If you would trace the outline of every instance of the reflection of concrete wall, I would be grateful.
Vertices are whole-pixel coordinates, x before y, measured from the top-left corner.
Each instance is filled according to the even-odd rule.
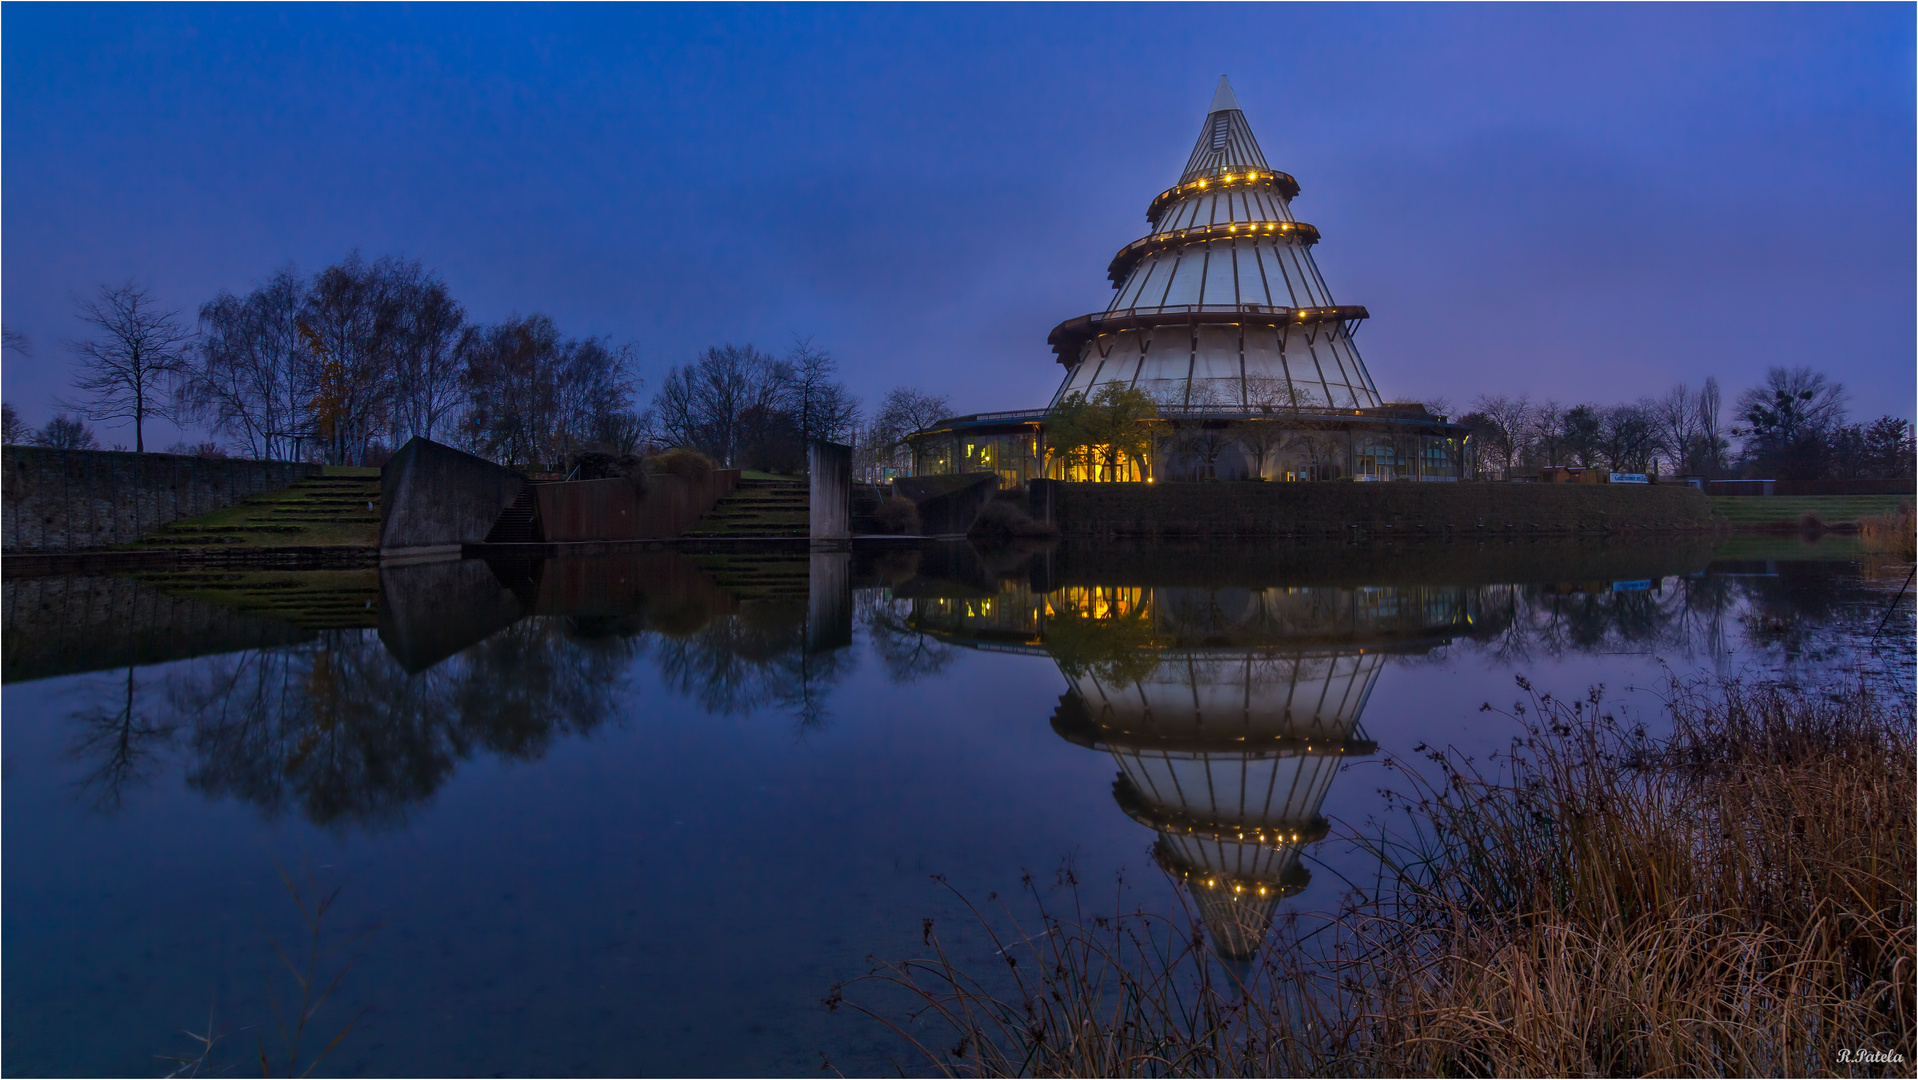
[[[0,587],[0,606],[4,611],[3,681],[14,682],[130,666],[152,664],[247,649],[289,645],[313,639],[314,633],[277,620],[248,615],[219,604],[169,595],[151,586],[123,578],[54,577],[19,579],[8,577]]]
[[[521,474],[494,463],[417,436],[406,443],[381,470],[381,550],[387,553],[419,549],[446,548],[482,542],[502,512],[515,501],[526,480]]]
[[[380,640],[408,674],[423,671],[517,621],[527,613],[522,603],[482,560],[451,560],[382,567],[380,574]]]
[[[68,552],[133,541],[161,526],[233,505],[253,495],[288,487],[302,478],[321,474],[321,466],[301,463],[231,459],[208,459],[178,455],[8,446],[4,450],[3,545],[6,552]]]
[[[807,652],[820,652],[851,646],[852,639],[851,554],[844,552],[818,552],[810,556],[808,606],[805,647]]]
[[[624,477],[539,485],[535,489],[543,540],[553,542],[673,538],[681,535],[711,510],[718,500],[737,489],[740,474],[738,470],[716,470],[700,481],[669,474],[648,476],[643,490]]]
[[[837,541],[850,537],[851,447],[816,440],[808,445],[808,463],[810,480],[809,517],[810,535],[813,541]]]
[[[685,634],[737,609],[737,601],[719,588],[712,577],[683,555],[654,551],[544,560],[541,566],[535,613],[544,616],[611,618],[631,616],[642,620],[645,628]]]

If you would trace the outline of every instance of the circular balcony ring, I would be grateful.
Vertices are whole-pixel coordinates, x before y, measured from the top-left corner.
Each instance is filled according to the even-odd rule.
[[[1311,224],[1293,221],[1260,221],[1256,222],[1234,222],[1197,226],[1141,238],[1129,244],[1115,255],[1108,267],[1108,277],[1114,288],[1118,288],[1136,265],[1148,256],[1173,247],[1224,240],[1251,239],[1281,239],[1305,246],[1316,244],[1321,238],[1318,229]]]
[[[1252,304],[1232,305],[1173,305],[1151,308],[1138,308],[1089,314],[1060,323],[1050,334],[1048,340],[1060,364],[1070,367],[1078,363],[1080,352],[1085,343],[1101,335],[1127,329],[1140,329],[1177,325],[1256,323],[1273,327],[1310,325],[1329,322],[1350,323],[1370,317],[1367,308],[1357,305],[1293,308]]]
[[[1181,184],[1165,191],[1154,198],[1147,212],[1147,221],[1155,227],[1166,209],[1181,199],[1197,194],[1255,186],[1269,187],[1288,202],[1298,196],[1299,186],[1294,178],[1287,174],[1272,170],[1242,169],[1216,170],[1214,174]]]

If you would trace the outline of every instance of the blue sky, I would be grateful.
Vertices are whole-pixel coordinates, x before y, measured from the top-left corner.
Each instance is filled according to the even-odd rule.
[[[1326,6],[112,6],[7,4],[0,12],[0,287],[5,323],[32,339],[33,356],[5,361],[4,394],[37,424],[64,383],[73,294],[133,277],[189,313],[220,289],[242,290],[286,262],[313,271],[352,250],[415,257],[442,273],[475,319],[546,311],[567,331],[635,343],[648,382],[707,345],[731,340],[779,350],[797,333],[829,347],[868,401],[901,382],[947,393],[962,410],[1042,406],[1062,374],[1044,341],[1053,324],[1105,306],[1110,255],[1145,231],[1145,206],[1182,168],[1220,73],[1228,74],[1270,162],[1301,182],[1295,213],[1324,232],[1316,256],[1337,300],[1370,307],[1359,347],[1388,398],[1518,391],[1570,400],[1619,401],[1715,373],[1731,394],[1774,364],[1813,364],[1847,384],[1854,416],[1913,415],[1914,11],[1912,5]]]

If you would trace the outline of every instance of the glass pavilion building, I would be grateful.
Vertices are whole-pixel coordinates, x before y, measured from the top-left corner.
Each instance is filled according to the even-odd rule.
[[[1352,341],[1366,308],[1336,303],[1311,254],[1320,232],[1291,214],[1297,181],[1269,167],[1227,81],[1223,78],[1179,182],[1154,198],[1145,213],[1152,232],[1120,249],[1107,269],[1115,294],[1106,310],[1068,320],[1053,330],[1048,341],[1066,374],[1047,409],[950,417],[911,436],[915,473],[998,472],[1005,487],[1040,478],[1087,480],[1271,479],[1457,480],[1468,476],[1467,430],[1427,411],[1422,405],[1385,402]],[[1067,463],[1064,455],[1047,453],[1047,418],[1074,395],[1096,401],[1110,387],[1139,391],[1152,401],[1150,453],[1109,468]]]

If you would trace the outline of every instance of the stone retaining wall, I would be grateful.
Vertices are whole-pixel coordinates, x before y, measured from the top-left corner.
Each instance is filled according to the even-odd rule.
[[[44,553],[88,551],[133,541],[163,525],[230,506],[256,494],[285,488],[304,478],[322,474],[321,465],[241,459],[210,459],[181,455],[8,446],[0,454],[0,505],[4,508],[0,549],[8,553]]]

